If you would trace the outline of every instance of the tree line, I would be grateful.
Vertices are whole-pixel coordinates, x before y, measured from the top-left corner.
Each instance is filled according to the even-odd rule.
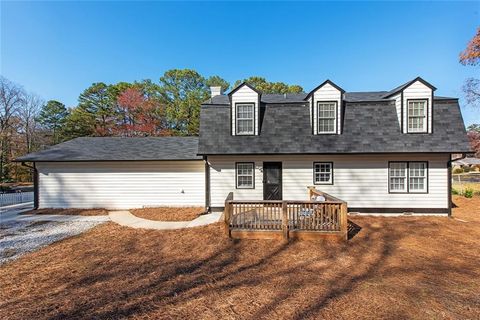
[[[27,169],[12,163],[12,159],[27,153],[39,150],[53,144],[83,136],[178,136],[198,135],[200,104],[210,97],[209,86],[220,86],[226,92],[231,84],[219,76],[205,77],[192,69],[172,69],[164,73],[157,82],[148,79],[140,81],[106,84],[102,82],[94,83],[80,94],[76,106],[68,108],[60,101],[52,100],[45,102],[38,96],[27,91],[22,87],[0,76],[0,182],[29,180],[30,173]],[[304,91],[301,86],[269,81],[261,77],[255,76],[235,81],[234,87],[245,80],[264,93],[298,93]],[[480,27],[460,55],[459,62],[466,66],[478,67],[480,63]],[[480,80],[476,78],[468,78],[463,87],[467,104],[476,107],[480,107]],[[480,158],[480,128],[475,124],[468,128],[468,134],[472,147]]]
[[[29,178],[29,170],[14,163],[12,159],[27,153],[39,150],[51,145],[82,136],[121,136],[125,137],[144,136],[186,136],[199,135],[199,116],[201,103],[210,98],[210,86],[220,86],[224,92],[230,88],[230,83],[219,76],[205,77],[192,69],[172,69],[164,73],[157,82],[148,79],[139,81],[108,84],[102,82],[94,83],[83,91],[79,96],[77,105],[69,108],[59,101],[55,100],[44,101],[37,95],[27,92],[23,87],[0,76],[0,182],[21,181]],[[265,78],[255,76],[249,78],[235,81],[234,87],[245,80],[261,91],[267,93],[298,93],[304,91],[300,85],[291,85],[280,82],[269,82]]]

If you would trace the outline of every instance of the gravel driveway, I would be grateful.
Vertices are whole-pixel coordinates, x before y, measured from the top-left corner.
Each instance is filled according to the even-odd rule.
[[[0,223],[0,265],[12,260],[16,259],[26,253],[31,252],[55,242],[71,236],[77,235],[90,229],[102,223],[101,221],[9,221]]]

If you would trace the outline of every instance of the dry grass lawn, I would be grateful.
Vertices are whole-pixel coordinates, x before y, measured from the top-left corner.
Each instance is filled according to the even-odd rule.
[[[462,193],[466,190],[470,189],[471,190],[476,194],[480,195],[480,183],[474,183],[462,182],[464,183],[453,182],[452,187],[452,188],[458,192]]]
[[[131,209],[130,211],[132,214],[141,218],[160,221],[190,221],[196,218],[206,210],[202,207],[187,207],[183,208],[167,207],[156,207],[154,208]]]
[[[46,209],[31,210],[21,213],[24,214],[43,214],[66,215],[76,215],[89,216],[108,215],[108,211],[105,209],[78,209],[72,208],[66,209],[62,209],[44,208]]]
[[[221,224],[179,231],[151,231],[130,229],[109,223],[95,228],[85,234],[62,241],[0,267],[0,312],[2,319],[107,319],[126,318],[149,319],[368,319],[480,319],[480,197],[469,199],[454,197],[454,216],[467,222],[439,217],[405,217],[391,218],[356,216],[349,219],[362,229],[347,243],[299,241],[287,244],[271,240],[226,240]]]

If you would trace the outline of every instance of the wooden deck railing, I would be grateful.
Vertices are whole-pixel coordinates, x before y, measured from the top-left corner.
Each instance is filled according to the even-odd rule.
[[[286,200],[282,201],[269,201],[233,200],[233,193],[231,193],[225,202],[225,209],[224,213],[225,223],[225,229],[228,236],[238,238],[274,238],[281,237],[285,239],[292,238],[303,238],[334,237],[343,239],[347,239],[347,203],[325,193],[321,194],[328,200],[324,201],[290,201]]]

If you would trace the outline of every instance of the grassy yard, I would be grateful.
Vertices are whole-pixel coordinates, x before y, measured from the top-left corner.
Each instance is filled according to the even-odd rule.
[[[234,241],[226,239],[220,224],[181,231],[141,231],[106,223],[82,235],[62,241],[0,267],[0,313],[3,319],[65,319],[86,318],[109,319],[113,318],[170,319],[182,318],[229,319],[285,318],[290,319],[359,319],[363,318],[404,319],[480,319],[480,196],[470,199],[454,196],[454,216],[460,220],[437,217],[410,217],[388,218],[355,216],[350,219],[362,229],[347,243],[316,242],[302,241],[285,244],[277,241],[261,240]]]

